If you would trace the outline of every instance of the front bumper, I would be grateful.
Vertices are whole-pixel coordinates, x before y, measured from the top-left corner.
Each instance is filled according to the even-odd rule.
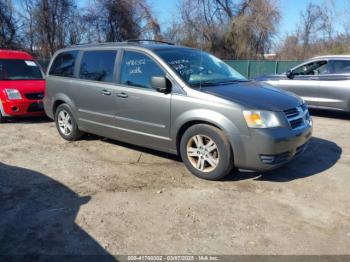
[[[7,117],[22,116],[38,116],[45,115],[44,109],[43,108],[43,104],[42,100],[30,100],[22,99],[20,100],[1,100],[0,103],[1,111],[3,115],[3,116]]]
[[[241,162],[236,164],[238,168],[248,170],[263,172],[278,168],[291,160],[295,157],[300,155],[305,151],[312,136],[312,126],[308,124],[305,128],[297,130],[293,130],[289,128],[258,129],[250,129],[250,136],[242,136],[243,151],[244,157],[240,158]]]

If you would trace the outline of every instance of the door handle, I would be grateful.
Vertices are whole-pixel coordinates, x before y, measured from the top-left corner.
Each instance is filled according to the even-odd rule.
[[[117,97],[123,98],[127,98],[128,96],[126,93],[122,92],[121,93],[117,93]]]
[[[102,90],[102,94],[105,95],[111,95],[111,92],[107,90]]]

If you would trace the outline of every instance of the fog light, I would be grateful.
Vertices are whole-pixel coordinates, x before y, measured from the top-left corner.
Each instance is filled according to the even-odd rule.
[[[261,158],[262,163],[266,164],[270,164],[274,163],[275,159],[275,156],[271,155],[260,155],[260,160]]]
[[[16,106],[12,106],[12,108],[11,108],[13,112],[16,112],[20,109]]]

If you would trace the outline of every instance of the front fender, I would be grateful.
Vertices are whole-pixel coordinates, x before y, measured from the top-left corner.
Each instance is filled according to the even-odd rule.
[[[240,162],[239,156],[245,156],[244,148],[242,144],[241,133],[235,124],[229,119],[224,115],[218,112],[212,110],[204,109],[192,109],[194,110],[187,111],[178,116],[173,122],[173,126],[171,129],[171,136],[173,143],[172,147],[176,149],[177,145],[177,135],[180,132],[181,128],[189,123],[201,122],[211,124],[216,126],[224,132],[229,140],[233,151],[235,164]]]

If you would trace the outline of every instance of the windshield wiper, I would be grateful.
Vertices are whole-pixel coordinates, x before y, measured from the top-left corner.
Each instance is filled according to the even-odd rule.
[[[215,81],[199,81],[201,82],[190,83],[191,86],[208,86],[215,85],[219,82]]]
[[[249,81],[250,80],[240,79],[233,79],[229,80],[211,80],[203,81],[192,83],[189,85],[197,87],[198,86],[209,86],[218,85],[234,83],[245,82]]]

